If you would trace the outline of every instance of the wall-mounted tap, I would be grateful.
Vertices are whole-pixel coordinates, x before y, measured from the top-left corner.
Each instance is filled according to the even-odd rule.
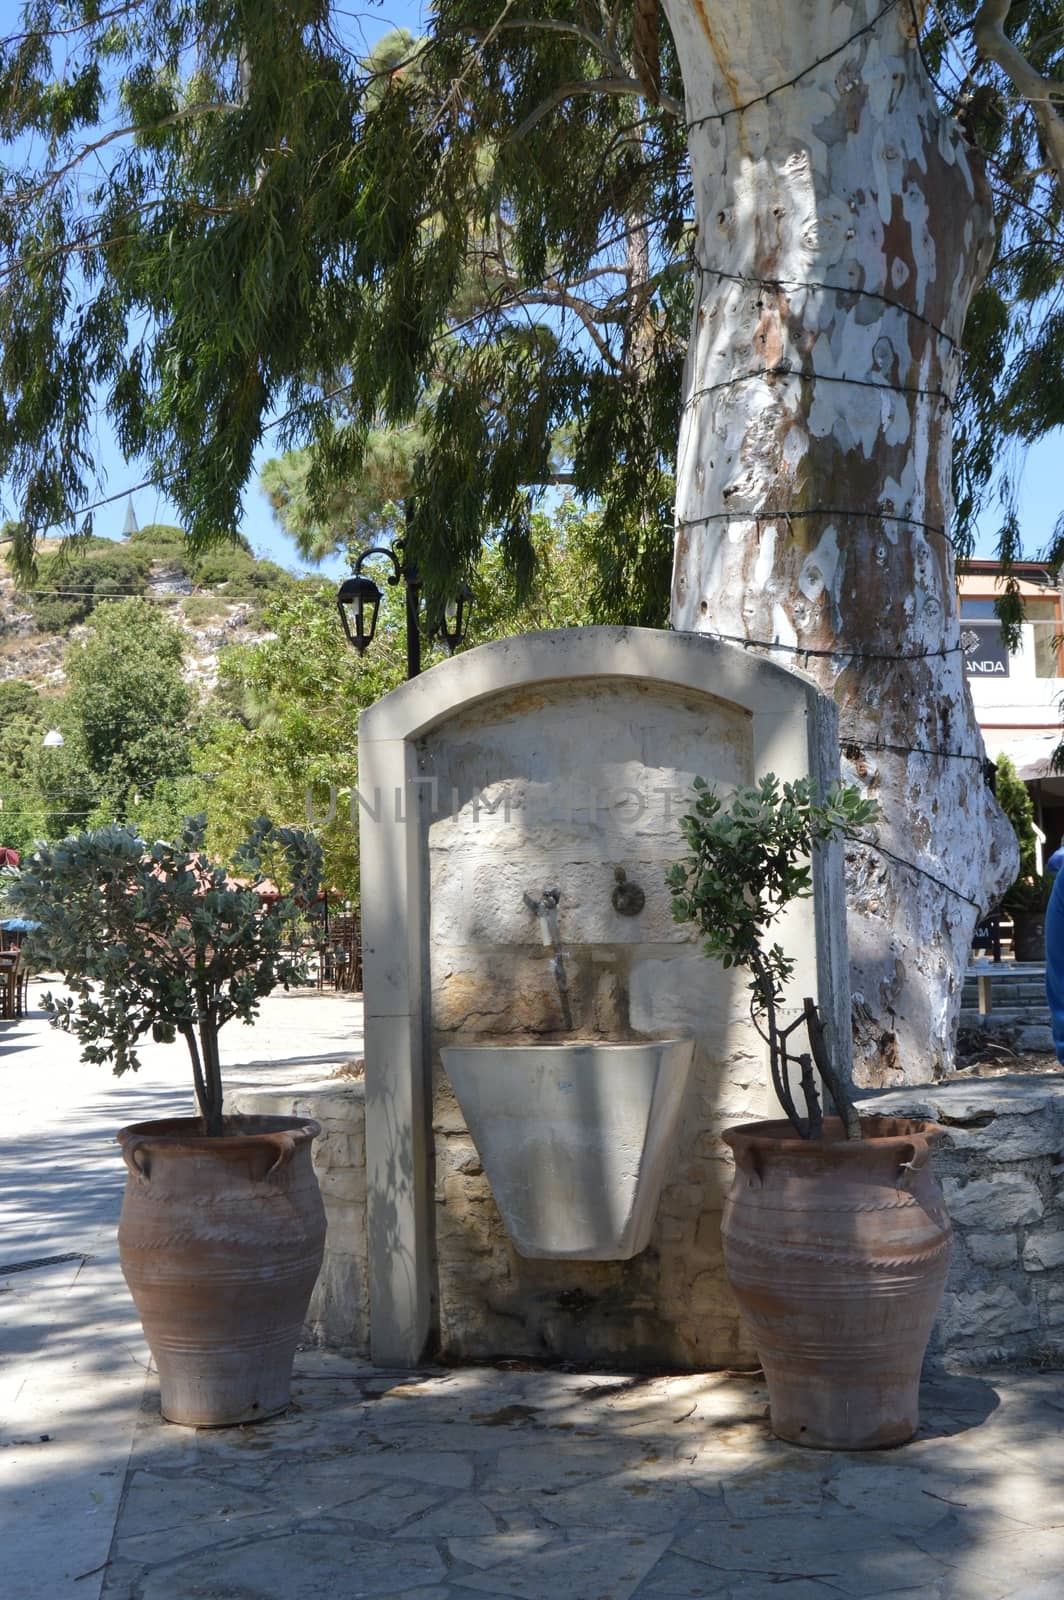
[[[538,917],[542,945],[555,951],[549,964],[557,987],[563,1025],[568,1032],[573,1028],[573,1017],[568,992],[569,988],[568,977],[560,941],[558,925],[558,907],[561,897],[560,887],[544,887],[538,899],[526,891],[523,895],[524,904]]]
[[[556,911],[561,897],[560,887],[543,888],[538,900],[525,891],[523,896],[524,902],[528,908],[538,915],[548,915]]]

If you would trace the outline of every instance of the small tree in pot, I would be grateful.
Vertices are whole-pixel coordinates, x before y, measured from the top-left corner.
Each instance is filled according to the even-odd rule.
[[[831,1064],[816,1004],[807,1000],[803,1015],[783,1028],[778,1015],[795,962],[776,944],[764,947],[768,930],[791,901],[812,895],[811,850],[876,818],[878,807],[853,788],[834,787],[819,804],[814,802],[809,779],[781,786],[771,773],[755,789],[738,789],[727,806],[704,779],[695,779],[694,810],[680,824],[693,856],[669,869],[666,882],[673,893],[673,918],[679,922],[695,921],[704,937],[704,952],[727,968],[742,967],[750,972],[751,1015],[767,1046],[773,1088],[797,1135],[816,1139],[822,1133],[822,1111],[813,1068],[814,1062],[840,1113],[847,1137],[859,1137],[859,1123],[843,1077]],[[797,1111],[788,1069],[792,1061],[800,1067],[805,1116]],[[805,1023],[812,1053],[793,1054],[792,1037]]]
[[[85,1060],[113,1066],[116,1076],[138,1067],[137,1042],[148,1034],[158,1043],[183,1037],[190,1053],[196,1097],[209,1137],[223,1134],[218,1030],[231,1019],[253,1022],[263,995],[307,981],[305,963],[290,941],[294,922],[320,888],[321,850],[312,836],[258,819],[229,868],[213,862],[204,853],[205,817],[188,818],[179,842],[146,844],[129,827],[113,826],[72,836],[55,845],[41,845],[9,890],[8,903],[39,923],[24,952],[31,966],[58,972],[72,992],[64,997],[43,996],[42,1004],[54,1023],[76,1034]],[[285,872],[288,890],[265,903],[258,886],[267,870]]]
[[[157,1043],[185,1039],[201,1116],[136,1124],[118,1133],[129,1174],[119,1231],[121,1261],[159,1371],[164,1416],[197,1426],[247,1421],[274,1414],[288,1403],[292,1360],[322,1256],[325,1218],[309,1155],[318,1124],[294,1118],[225,1118],[223,1112],[218,1033],[233,1018],[251,1023],[265,994],[306,981],[307,973],[292,936],[297,916],[319,891],[321,852],[312,837],[259,819],[228,869],[204,853],[205,818],[188,819],[178,842],[146,845],[130,828],[113,826],[40,847],[8,891],[10,904],[39,925],[26,949],[31,966],[60,973],[72,992],[43,998],[53,1023],[76,1034],[85,1060],[110,1064],[117,1076],[138,1067],[137,1043],[149,1034]],[[265,892],[267,871],[285,880],[285,890]]]
[[[754,788],[738,788],[726,803],[703,779],[696,780],[693,808],[681,824],[692,855],[667,871],[675,920],[697,925],[708,957],[750,973],[751,1016],[767,1047],[772,1084],[788,1120],[733,1127],[723,1134],[736,1157],[736,1173],[725,1207],[722,1229],[726,1269],[766,1371],[774,1432],[794,1442],[828,1448],[861,1449],[901,1443],[917,1429],[920,1367],[945,1280],[951,1232],[939,1188],[928,1166],[928,1139],[939,1131],[934,1124],[899,1118],[857,1116],[844,1073],[832,1065],[816,1002],[808,997],[792,1021],[781,1021],[794,962],[778,944],[767,944],[769,931],[789,903],[812,894],[811,852],[873,821],[879,808],[855,789],[836,786],[818,800],[811,779],[782,785],[770,773]],[[824,1116],[814,1066],[829,1090],[839,1115]],[[796,1067],[805,1112],[797,1106],[790,1067]],[[809,1043],[804,1051],[794,1043],[803,1026]]]

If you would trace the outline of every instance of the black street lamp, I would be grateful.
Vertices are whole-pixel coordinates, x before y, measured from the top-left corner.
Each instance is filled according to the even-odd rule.
[[[421,584],[415,568],[404,556],[404,541],[399,540],[393,546],[371,547],[359,555],[352,576],[344,580],[338,591],[337,602],[345,634],[350,644],[363,655],[374,637],[382,594],[377,584],[362,571],[365,561],[380,556],[390,561],[392,569],[386,580],[390,586],[405,584],[407,679],[415,677],[421,672],[420,599]],[[439,624],[431,632],[452,653],[464,639],[473,596],[467,584],[459,585],[456,599],[448,603]]]
[[[437,634],[450,656],[464,639],[469,612],[472,608],[473,594],[469,586],[464,582],[459,585],[455,599],[446,604]]]
[[[362,656],[374,637],[381,598],[381,591],[372,579],[357,574],[343,581],[338,591],[337,602],[345,633],[350,642]]]

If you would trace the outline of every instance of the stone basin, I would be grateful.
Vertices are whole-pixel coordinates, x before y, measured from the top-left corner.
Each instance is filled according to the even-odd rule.
[[[635,1042],[485,1043],[444,1047],[441,1056],[512,1242],[521,1256],[557,1259],[614,1260],[632,1258],[648,1245],[668,1166],[693,1057],[693,1040],[676,1037]]]

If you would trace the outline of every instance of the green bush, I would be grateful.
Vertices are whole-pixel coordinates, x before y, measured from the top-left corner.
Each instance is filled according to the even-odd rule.
[[[35,592],[27,596],[36,627],[43,632],[63,634],[88,619],[100,601],[143,594],[147,586],[150,562],[144,553],[111,541],[102,541],[97,545],[71,555],[53,557],[43,565]]]
[[[24,854],[46,831],[46,807],[35,780],[35,765],[39,756],[49,705],[32,684],[18,680],[0,681],[0,794],[3,808],[0,814],[0,843]]]
[[[1020,850],[1020,880],[1034,875],[1037,860],[1034,808],[1029,789],[1019,776],[1011,758],[1002,752],[997,759],[996,796],[998,803],[1013,827]]]
[[[195,627],[200,626],[223,617],[227,614],[228,606],[224,596],[188,596],[180,598],[180,609],[187,622]]]
[[[159,524],[149,524],[129,536],[126,547],[139,555],[149,563],[165,563],[187,573],[192,565],[183,531],[177,527]]]
[[[274,562],[260,561],[245,548],[225,546],[207,551],[195,564],[191,574],[197,586],[211,588],[224,587],[235,597],[256,597],[289,588],[295,580]]]

